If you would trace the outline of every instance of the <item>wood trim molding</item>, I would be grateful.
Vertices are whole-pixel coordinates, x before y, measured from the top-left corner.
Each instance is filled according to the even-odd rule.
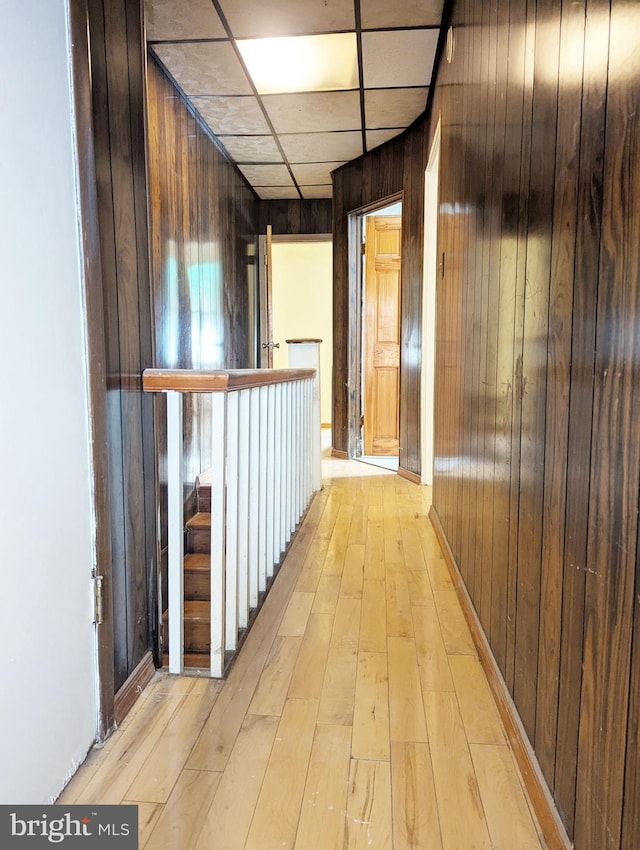
[[[151,651],[148,651],[122,686],[115,695],[114,704],[114,711],[115,721],[118,726],[121,723],[137,700],[143,690],[150,681],[154,674],[156,669],[153,660],[153,655]]]
[[[421,476],[413,472],[402,467],[398,467],[397,474],[401,477],[411,482],[416,484],[421,485]]]
[[[339,450],[332,447],[331,456],[338,459],[348,459],[348,455],[346,451]]]
[[[450,574],[490,687],[531,802],[549,850],[570,850],[573,846],[561,821],[545,779],[502,675],[467,590],[448,542],[436,509],[431,505],[429,517],[443,552]]]
[[[323,342],[323,340],[319,338],[296,338],[292,339],[287,339],[284,341],[288,344],[299,344],[318,343],[318,344]]]
[[[313,378],[316,373],[316,369],[273,369],[206,371],[183,369],[170,370],[162,369],[145,369],[142,376],[143,388],[145,392],[155,392],[172,391],[197,393],[210,392],[225,392]]]

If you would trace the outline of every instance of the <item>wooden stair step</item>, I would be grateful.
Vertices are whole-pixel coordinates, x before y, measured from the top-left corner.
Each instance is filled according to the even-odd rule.
[[[210,512],[211,508],[211,484],[199,484],[197,490],[197,510],[200,512]]]
[[[199,512],[186,522],[187,540],[186,545],[188,553],[197,553],[201,554],[210,552],[211,514],[206,512]]]
[[[210,653],[210,602],[201,600],[185,600],[184,605],[184,653],[206,653]],[[166,642],[165,648],[168,649],[168,610],[163,613],[164,630]]]
[[[210,558],[209,554],[203,554],[194,553],[188,554],[184,557],[184,592],[185,600],[210,600]]]

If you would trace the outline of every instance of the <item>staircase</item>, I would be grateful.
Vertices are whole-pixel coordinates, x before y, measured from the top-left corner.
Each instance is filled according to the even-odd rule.
[[[197,513],[186,522],[185,535],[184,580],[184,666],[191,668],[210,668],[210,582],[211,486],[199,484],[197,488],[196,501]],[[168,611],[163,614],[164,636],[164,664],[168,666]]]

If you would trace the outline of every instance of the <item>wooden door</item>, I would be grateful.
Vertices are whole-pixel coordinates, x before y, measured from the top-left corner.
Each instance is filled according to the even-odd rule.
[[[364,455],[397,455],[399,448],[400,297],[401,243],[401,216],[371,216],[366,219],[364,303],[363,317],[364,423]]]

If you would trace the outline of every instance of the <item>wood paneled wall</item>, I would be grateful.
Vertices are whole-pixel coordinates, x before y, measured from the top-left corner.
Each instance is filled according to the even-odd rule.
[[[638,736],[639,689],[638,502],[640,470],[639,208],[634,195],[640,183],[639,112],[640,56],[627,35],[640,29],[640,7],[632,3],[500,0],[463,0],[454,4],[455,55],[441,66],[434,106],[443,121],[440,239],[447,270],[438,295],[437,438],[434,503],[474,604],[565,823],[579,850],[638,847],[640,843]],[[454,390],[449,366],[458,370],[460,385]]]
[[[104,0],[88,4],[90,34],[94,137],[104,312],[107,386],[107,437],[109,460],[115,691],[120,688],[153,644],[157,633],[154,426],[153,402],[141,390],[140,372],[153,363],[149,277],[144,119],[144,64],[141,3],[124,0]]]
[[[336,282],[336,445],[346,445],[348,272],[347,211],[402,187],[408,216],[403,253],[403,329],[419,350],[416,306],[419,302],[422,192],[425,157],[439,115],[442,122],[439,247],[445,263],[438,289],[434,505],[474,605],[568,831],[579,850],[633,850],[640,845],[640,568],[638,523],[640,483],[640,176],[640,56],[635,37],[640,29],[640,5],[624,0],[456,0],[452,5],[454,61],[441,60],[431,116],[407,136],[342,169],[336,174],[334,203]],[[401,377],[407,390],[407,366]]]
[[[332,199],[314,199],[298,200],[265,200],[260,202],[260,233],[265,235],[267,225],[271,224],[274,235],[328,234],[332,232]]]
[[[259,220],[259,201],[236,167],[223,155],[201,123],[194,117],[176,88],[151,56],[148,67],[148,123],[151,260],[156,342],[156,366],[160,368],[249,368],[255,366],[257,314],[257,267]],[[210,400],[204,396],[185,396],[184,430],[185,434],[185,499],[189,499],[197,475],[211,465]],[[165,399],[157,398],[162,568],[166,568],[166,452]]]

